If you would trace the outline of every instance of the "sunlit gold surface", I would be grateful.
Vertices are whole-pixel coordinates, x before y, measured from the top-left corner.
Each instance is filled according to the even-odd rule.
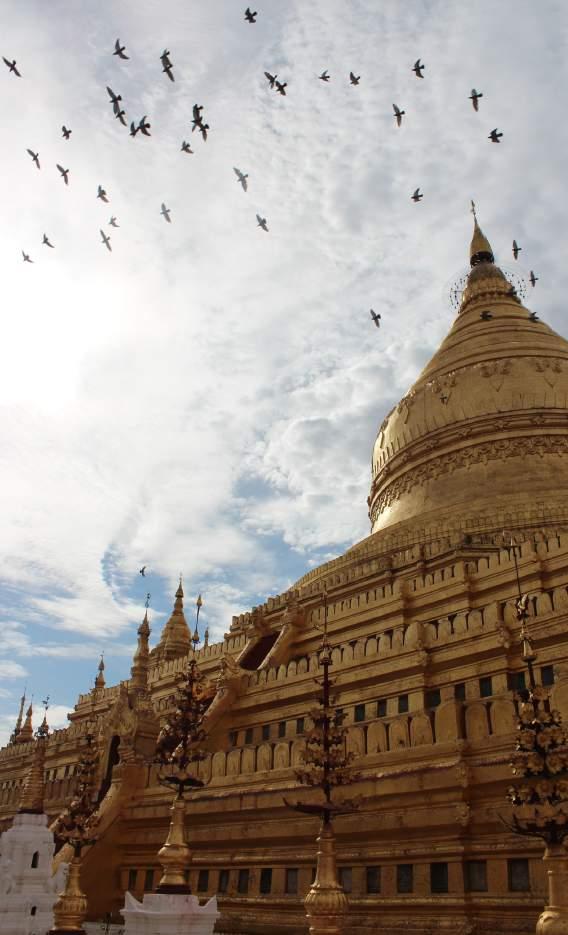
[[[310,925],[309,931],[311,935],[341,935],[343,918],[348,908],[348,901],[337,879],[335,840],[331,823],[325,824],[322,820],[318,841],[316,877],[304,901],[306,912]]]
[[[158,858],[163,868],[164,872],[160,880],[158,890],[163,892],[174,889],[187,889],[186,872],[189,868],[190,856],[190,850],[185,840],[185,800],[181,797],[177,797],[174,801],[171,808],[171,819],[168,836],[165,843],[158,853]]]
[[[50,935],[66,932],[81,932],[87,910],[87,899],[81,888],[80,882],[81,860],[75,856],[70,863],[65,889],[60,895],[54,907],[54,925]]]

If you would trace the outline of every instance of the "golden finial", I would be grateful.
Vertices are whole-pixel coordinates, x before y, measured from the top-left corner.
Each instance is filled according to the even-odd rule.
[[[494,263],[494,255],[490,243],[481,230],[478,223],[475,203],[472,199],[471,204],[471,210],[474,220],[474,229],[470,247],[470,264],[473,267],[482,263]]]
[[[21,743],[31,741],[33,738],[33,728],[32,723],[33,707],[31,702],[26,713],[26,718],[24,724],[17,737],[17,741]]]
[[[98,667],[98,674],[95,679],[95,689],[101,689],[105,687],[104,668],[105,670],[104,659],[104,651],[101,655],[100,660]]]
[[[42,814],[44,810],[44,766],[49,730],[47,723],[46,714],[37,732],[31,767],[27,775],[18,811],[27,814]]]

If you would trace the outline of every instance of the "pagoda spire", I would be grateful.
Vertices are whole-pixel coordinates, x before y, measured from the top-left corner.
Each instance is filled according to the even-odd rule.
[[[104,661],[104,654],[101,654],[100,661],[98,667],[98,673],[96,677],[94,686],[95,690],[100,690],[104,689],[106,682],[105,684],[104,672],[105,668]]]
[[[470,265],[473,267],[483,263],[488,263],[493,264],[495,260],[491,245],[479,226],[476,213],[475,203],[471,201],[472,206],[471,210],[474,218],[474,227],[473,234],[470,246]]]
[[[144,618],[137,631],[138,637],[138,641],[137,648],[134,655],[131,670],[131,686],[134,692],[141,693],[146,692],[148,687],[149,653],[149,638],[151,630],[148,619],[148,610],[146,606]]]
[[[160,661],[187,655],[191,648],[191,634],[185,618],[183,601],[184,595],[181,577],[176,591],[173,611],[162,632],[158,645],[152,652],[152,657]]]
[[[36,734],[35,746],[31,765],[25,781],[23,791],[18,810],[19,814],[44,814],[44,766],[49,734],[46,711],[43,721]]]
[[[12,735],[10,739],[10,743],[15,743],[20,733],[22,728],[24,705],[25,705],[26,697],[25,690],[20,700],[20,704],[19,711],[15,727]]]
[[[23,726],[17,735],[16,742],[21,743],[25,743],[31,741],[33,738],[33,728],[32,723],[33,707],[31,702],[26,713],[26,718]]]

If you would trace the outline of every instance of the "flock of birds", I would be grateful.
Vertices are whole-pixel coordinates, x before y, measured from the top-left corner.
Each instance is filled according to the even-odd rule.
[[[202,105],[194,104],[192,111],[192,134],[197,130],[205,143],[211,126],[204,119]],[[124,127],[128,127],[125,110],[122,103],[122,95],[116,93],[107,85],[107,90],[114,115]],[[138,134],[147,137],[151,136],[147,115],[143,115],[139,120],[130,120],[130,137],[135,138]],[[278,75],[265,71],[265,76],[271,89],[282,96],[286,96],[288,83],[278,79]],[[163,72],[171,82],[175,82],[174,67],[169,49],[164,49],[160,57]],[[125,45],[117,37],[114,47],[113,55],[124,61],[130,61]],[[475,113],[479,111],[479,103],[484,94],[473,87],[469,96]],[[244,192],[248,190],[248,175],[236,167],[232,168]],[[10,73],[17,77],[23,77],[15,61],[2,56],[4,62]],[[425,66],[419,57],[411,68],[417,79],[424,79]],[[393,113],[397,126],[401,127],[406,112],[393,102]],[[70,170],[57,162],[56,167],[65,185],[69,185]],[[504,134],[497,128],[493,128],[487,138],[493,143],[499,144]],[[247,7],[244,14],[245,22],[255,24],[259,13]],[[111,237],[100,228],[102,244],[112,253]],[[162,201],[160,213],[166,222],[171,223],[171,210]],[[269,233],[267,219],[256,213],[257,227]],[[27,151],[38,171],[41,167],[38,153],[28,147]],[[418,186],[410,196],[413,203],[418,203],[425,197]],[[96,197],[107,204],[109,200],[106,191],[99,185]],[[349,75],[350,85],[357,87],[362,77],[351,71]],[[190,143],[184,139],[181,145],[181,151],[186,154],[194,154]],[[332,78],[327,68],[317,78],[328,84]],[[381,316],[370,309],[371,318],[376,327],[380,327]],[[62,138],[69,142],[72,131],[63,124],[62,129]],[[515,240],[513,244],[513,255],[516,260],[521,249]],[[42,244],[52,249],[54,245],[44,233]],[[108,225],[114,228],[119,227],[116,217],[111,215]],[[22,250],[23,261],[29,263],[34,262],[28,253]],[[530,281],[533,287],[539,279],[531,269]]]

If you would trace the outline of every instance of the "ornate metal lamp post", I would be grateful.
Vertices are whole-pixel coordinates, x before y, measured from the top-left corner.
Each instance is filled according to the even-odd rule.
[[[95,843],[98,818],[95,814],[94,781],[98,760],[97,752],[93,742],[93,734],[89,731],[86,736],[86,744],[78,764],[78,779],[76,795],[66,809],[57,819],[53,829],[57,839],[71,846],[73,854],[69,867],[65,888],[54,906],[54,926],[49,935],[85,935],[82,926],[87,910],[87,899],[80,886],[80,875],[82,852],[84,847]]]
[[[530,689],[520,692],[516,748],[511,764],[513,772],[518,779],[508,790],[508,798],[512,806],[512,823],[507,826],[516,834],[542,838],[547,846],[543,858],[548,880],[548,902],[537,923],[536,935],[568,935],[568,855],[563,843],[568,833],[568,734],[563,725],[560,713],[550,708],[549,693],[541,686],[536,684],[533,665],[537,655],[533,648],[527,627],[528,595],[521,595],[519,585],[519,595],[516,602],[517,617],[521,622],[522,656],[528,667]]]
[[[322,690],[318,700],[319,704],[310,713],[314,726],[307,734],[303,766],[296,771],[298,779],[304,784],[321,789],[323,793],[323,803],[285,803],[299,811],[320,816],[320,828],[318,842],[316,877],[304,901],[306,912],[310,925],[310,935],[341,935],[342,921],[348,907],[347,898],[338,880],[335,843],[331,816],[354,811],[354,802],[344,802],[337,804],[332,801],[332,791],[334,787],[352,782],[356,777],[349,768],[353,755],[346,752],[345,745],[346,730],[342,726],[343,714],[331,706],[331,694],[332,682],[329,676],[331,653],[327,630],[327,592],[324,583],[323,596],[324,620],[322,641],[319,653],[319,664],[323,672],[322,678],[317,680]]]
[[[171,809],[172,815],[167,839],[158,853],[164,872],[157,889],[157,893],[189,894],[191,890],[186,878],[190,860],[190,850],[185,839],[185,790],[202,787],[204,782],[195,775],[196,766],[208,755],[199,745],[206,739],[206,733],[202,726],[203,718],[208,705],[203,693],[203,678],[195,659],[195,650],[199,642],[198,621],[202,602],[200,594],[196,603],[197,612],[195,628],[192,638],[194,656],[189,660],[186,676],[178,691],[177,706],[173,715],[159,733],[156,749],[156,759],[160,766],[159,777],[160,783],[177,791]]]

